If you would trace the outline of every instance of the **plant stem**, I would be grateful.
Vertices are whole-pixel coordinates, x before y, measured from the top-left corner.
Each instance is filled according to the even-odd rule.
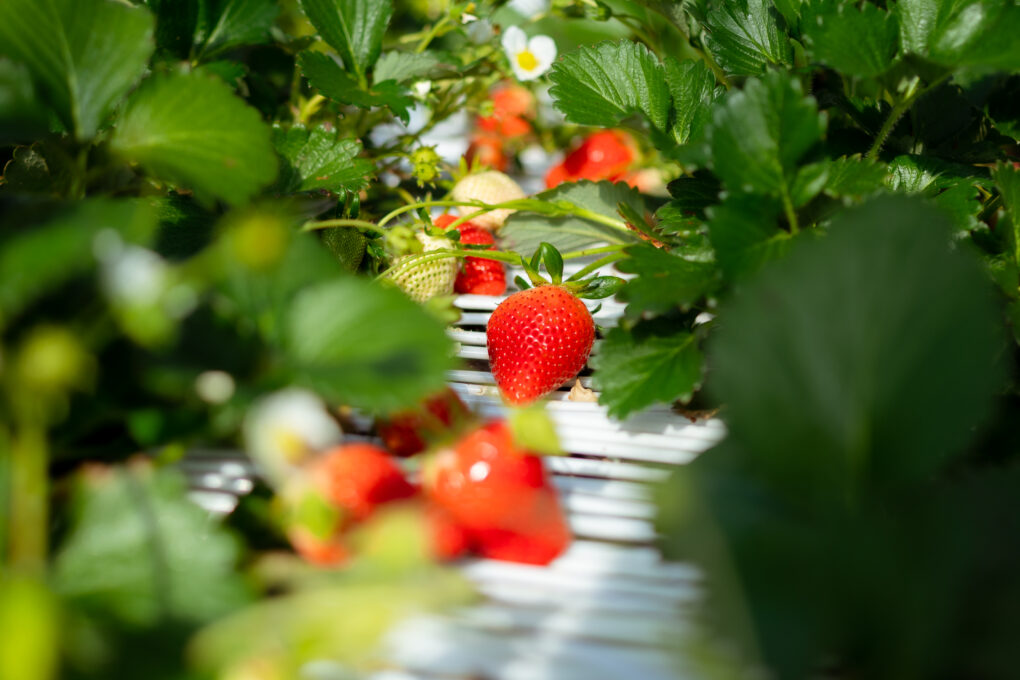
[[[437,35],[439,30],[447,21],[449,17],[445,16],[435,23],[428,33],[427,32],[415,49],[415,53],[423,53],[430,43]]]
[[[784,212],[790,227],[790,232],[792,236],[799,232],[799,224],[795,209],[794,209],[788,188],[784,185],[782,193],[782,201]]]
[[[38,572],[45,568],[47,548],[48,506],[48,457],[46,437],[44,427],[23,423],[12,434],[10,441],[10,497],[8,562],[11,567]]]
[[[562,259],[566,260],[606,253],[614,253],[620,251],[629,246],[626,244],[616,244],[618,245],[613,245],[576,251],[571,251],[567,253],[561,254]]]
[[[925,87],[918,87],[920,80],[920,76],[915,76],[908,86],[906,96],[894,106],[888,117],[880,129],[874,142],[866,154],[864,158],[872,158],[878,154],[889,135],[898,122],[920,96],[941,84],[951,76],[950,72],[941,76]]]
[[[468,218],[461,217],[447,228],[452,228],[480,214],[502,209],[510,209],[534,212],[541,214],[554,215],[570,214],[629,234],[633,231],[627,226],[626,222],[565,202],[552,206],[549,202],[531,198],[524,198],[493,204],[486,204],[480,201],[469,201],[441,200],[424,201],[403,206],[392,211],[383,217],[378,223],[380,228],[399,215],[423,207],[451,207],[460,206],[480,208]]]
[[[579,280],[588,274],[606,265],[628,257],[624,252],[616,252],[599,259],[591,263],[569,277],[568,281],[574,281]]]
[[[370,231],[379,234],[384,235],[387,231],[373,223],[361,220],[353,219],[330,219],[305,223],[302,227],[301,231],[305,232],[328,228],[339,227],[355,228],[361,231]]]

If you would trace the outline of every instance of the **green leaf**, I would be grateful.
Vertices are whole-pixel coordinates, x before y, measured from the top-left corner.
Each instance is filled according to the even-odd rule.
[[[111,140],[111,148],[126,159],[139,163],[155,176],[193,190],[204,199],[217,198],[232,204],[243,203],[276,177],[277,161],[270,139],[270,131],[257,112],[235,97],[230,88],[220,80],[194,75],[153,76],[132,97]]]
[[[199,19],[200,4],[201,0],[144,0],[155,17],[155,37],[158,50],[167,52],[179,59],[188,59],[190,55]]]
[[[323,39],[338,51],[347,70],[355,75],[363,83],[368,70],[379,57],[383,36],[393,12],[393,0],[301,0],[302,8]]]
[[[1020,265],[1020,172],[1013,165],[1000,164],[992,171],[992,177],[1000,193],[1010,224],[1010,240],[1013,252],[1009,255],[1019,267]]]
[[[598,354],[592,357],[594,387],[601,391],[599,402],[608,407],[609,415],[619,419],[654,404],[689,399],[698,388],[702,377],[703,358],[693,334],[668,328],[661,324],[641,324],[630,331],[618,326],[612,329],[603,341]]]
[[[789,195],[798,160],[823,137],[825,129],[825,116],[817,112],[817,104],[813,97],[805,96],[798,80],[783,72],[770,72],[762,78],[749,80],[743,90],[729,92],[723,105],[716,110],[710,136],[714,169],[731,191],[754,192],[779,196]]]
[[[985,180],[979,176],[973,167],[948,162],[929,156],[903,155],[895,158],[888,166],[889,173],[886,178],[886,184],[893,190],[908,194],[919,193],[929,196],[933,196],[942,190],[950,188],[964,182],[977,182],[983,184]]]
[[[279,11],[277,4],[272,0],[202,0],[196,38],[198,59],[207,60],[234,48],[244,45],[258,44],[269,41],[269,32]]]
[[[793,60],[791,44],[785,29],[785,22],[770,0],[731,0],[715,4],[708,10],[705,40],[706,45],[720,66],[730,75],[761,75],[769,65],[791,65]]]
[[[23,194],[34,194],[56,198],[66,195],[70,188],[75,172],[68,154],[54,140],[46,140],[27,147],[15,147],[11,159],[4,168],[3,181],[2,185],[4,189]]]
[[[949,249],[949,224],[940,213],[914,200],[891,196],[839,215],[825,238],[807,242],[744,287],[719,315],[728,322],[718,328],[710,354],[714,392],[727,407],[727,423],[733,443],[746,450],[745,471],[800,502],[858,506],[865,486],[889,489],[900,483],[926,483],[973,436],[974,428],[985,419],[1005,376],[998,359],[1003,339],[991,288],[975,257],[965,249]]]
[[[301,70],[311,85],[325,96],[338,102],[355,105],[363,108],[386,106],[398,117],[406,123],[409,121],[409,110],[415,103],[408,90],[396,82],[391,80],[374,84],[371,90],[365,90],[359,85],[358,81],[346,72],[328,55],[316,52],[306,51],[301,53],[299,60]]]
[[[152,232],[155,222],[153,211],[143,201],[116,201],[104,199],[90,199],[46,211],[38,206],[30,207],[26,215],[9,214],[10,224],[32,225],[16,229],[5,229],[0,239],[0,279],[5,283],[0,288],[0,326],[6,325],[12,318],[39,297],[55,290],[62,284],[94,267],[93,242],[97,234],[104,230],[115,230],[125,241],[136,242],[145,240]],[[32,219],[39,219],[41,213],[47,217],[41,224],[32,224]]]
[[[553,65],[549,78],[554,84],[549,90],[556,106],[571,122],[612,128],[630,115],[643,114],[658,131],[666,131],[669,124],[670,94],[663,68],[653,54],[643,44],[627,41],[601,42],[593,47],[582,47],[565,55]]]
[[[200,623],[217,618],[248,602],[250,598],[244,579],[236,569],[241,544],[209,518],[208,514],[187,498],[185,481],[176,471],[136,465],[125,468],[91,468],[79,475],[70,532],[56,556],[53,577],[55,589],[65,598],[94,613],[108,614],[133,626],[150,626],[163,619]]]
[[[969,66],[1006,70],[1020,69],[1020,43],[1015,39],[1020,30],[1020,7],[1010,0],[901,0],[896,5],[900,20],[901,40],[905,51],[919,55],[948,68],[957,68]]]
[[[790,188],[790,196],[792,204],[796,209],[807,203],[821,192],[827,183],[829,171],[829,160],[819,162],[806,165],[799,168]]]
[[[403,83],[418,79],[426,76],[442,63],[438,57],[430,52],[415,53],[390,51],[382,54],[376,63],[373,73],[373,81],[379,83],[389,80],[393,80],[399,83]]]
[[[446,370],[452,367],[452,349],[442,324],[400,292],[354,277],[346,277],[304,290],[294,301],[289,310],[287,353],[299,379],[332,400],[374,410],[393,410],[410,406],[442,387]]]
[[[726,198],[722,203],[707,210],[710,218],[708,225],[709,238],[714,248],[719,265],[728,278],[735,279],[746,276],[760,269],[765,263],[782,257],[789,250],[792,234],[777,228],[777,218],[780,211],[777,204],[749,194],[736,194]]]
[[[617,295],[619,299],[628,303],[626,313],[629,318],[640,318],[644,313],[663,314],[678,308],[686,309],[717,289],[719,285],[718,270],[714,263],[709,263],[687,260],[648,244],[627,247],[628,258],[617,263],[617,268],[624,273],[636,274],[635,278],[629,280]]]
[[[505,247],[529,258],[543,241],[548,242],[562,252],[576,250],[598,243],[620,244],[640,242],[636,233],[626,232],[573,216],[551,218],[547,216],[519,211],[511,216],[500,230],[501,240]],[[534,197],[549,202],[564,201],[602,215],[619,219],[616,206],[623,201],[643,214],[644,203],[640,193],[622,183],[584,181],[565,183],[539,194]]]
[[[1020,76],[1011,76],[1003,84],[992,93],[987,102],[986,111],[994,126],[1001,134],[1006,135],[1016,140],[1020,140]]]
[[[90,139],[96,134],[106,117],[132,85],[142,76],[153,49],[153,18],[147,10],[108,0],[6,0],[0,4],[0,51],[27,66],[40,93],[62,122],[79,139]]]
[[[896,15],[867,3],[862,3],[860,7],[844,3],[824,3],[816,6],[820,11],[809,11],[802,24],[807,43],[813,55],[818,61],[846,74],[862,77],[875,77],[887,71],[892,65],[897,53],[899,44],[899,28]]]
[[[689,211],[700,217],[704,217],[705,208],[718,203],[721,186],[717,178],[707,171],[699,171],[692,175],[681,177],[670,182],[667,188],[678,208]]]
[[[309,130],[302,126],[294,126],[286,130],[276,125],[273,129],[273,142],[283,161],[277,186],[285,193],[323,189],[342,195],[351,192],[356,192],[366,186],[375,168],[369,160],[358,158],[362,150],[360,142],[352,138],[341,138],[338,130],[319,126]]]
[[[863,159],[857,156],[839,158],[829,162],[829,171],[824,190],[826,194],[836,197],[844,196],[861,197],[874,193],[882,189],[887,172],[886,166],[882,163],[869,159]]]
[[[955,230],[959,232],[965,232],[979,228],[982,223],[977,219],[983,207],[980,198],[980,193],[976,185],[969,181],[964,181],[939,193],[932,199],[933,203],[943,209],[950,217]]]
[[[711,119],[711,105],[721,90],[717,89],[714,75],[703,61],[688,60],[680,63],[674,59],[667,59],[665,63],[665,76],[673,102],[672,120],[670,130],[674,141],[680,145],[699,137]]]
[[[36,96],[29,70],[23,65],[0,57],[0,145],[24,142],[40,137],[48,131],[46,124],[48,113]]]

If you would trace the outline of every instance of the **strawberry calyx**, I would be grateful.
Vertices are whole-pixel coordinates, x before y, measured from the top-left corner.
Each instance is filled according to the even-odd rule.
[[[614,295],[625,282],[622,278],[609,275],[598,275],[586,276],[599,266],[623,257],[618,253],[602,259],[583,269],[564,281],[563,276],[563,257],[553,245],[547,242],[542,242],[529,261],[521,257],[521,263],[528,277],[528,281],[520,276],[515,277],[515,281],[521,290],[544,285],[556,285],[564,288],[577,297],[587,299],[602,299]],[[539,269],[543,264],[548,275],[548,279],[539,274]]]

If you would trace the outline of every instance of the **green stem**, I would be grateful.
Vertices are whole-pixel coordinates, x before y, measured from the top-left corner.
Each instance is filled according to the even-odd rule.
[[[437,36],[439,30],[448,20],[449,16],[444,16],[443,18],[436,22],[428,33],[426,33],[415,49],[415,53],[423,53],[433,39]]]
[[[569,277],[568,281],[576,281],[606,265],[628,257],[625,253],[617,252],[599,259],[591,263]]]
[[[328,228],[339,227],[355,228],[361,231],[370,231],[382,235],[386,234],[386,230],[373,223],[361,220],[353,219],[330,219],[305,223],[302,227],[301,231],[305,232]]]
[[[39,426],[24,423],[13,432],[10,444],[10,495],[8,564],[15,568],[39,572],[45,568],[47,551],[48,506],[47,445],[45,430]]]
[[[788,188],[784,185],[782,193],[782,201],[784,212],[790,227],[790,233],[796,235],[799,231],[799,224],[795,209],[794,209]]]
[[[567,203],[557,204],[554,208],[548,202],[537,199],[525,198],[494,204],[487,204],[480,201],[468,201],[442,200],[424,201],[403,206],[392,211],[383,217],[378,223],[380,228],[401,214],[423,207],[475,207],[480,209],[468,217],[461,217],[447,228],[452,228],[478,215],[500,209],[509,209],[526,211],[555,216],[570,214],[629,234],[633,233],[624,221]]]
[[[919,88],[920,76],[915,76],[908,86],[906,96],[896,104],[883,124],[874,142],[866,154],[864,158],[872,158],[877,155],[895,126],[902,117],[911,107],[918,98],[927,92],[941,84],[950,77],[951,72],[941,76],[925,87]]]
[[[606,253],[613,253],[621,251],[629,245],[627,244],[619,244],[617,245],[613,245],[576,251],[571,251],[567,253],[561,254],[562,259],[566,260]]]

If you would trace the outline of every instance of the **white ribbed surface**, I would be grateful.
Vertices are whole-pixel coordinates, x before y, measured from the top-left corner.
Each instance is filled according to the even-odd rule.
[[[665,562],[654,547],[654,507],[649,484],[668,476],[669,467],[688,462],[724,437],[724,428],[717,419],[694,423],[664,407],[650,408],[622,423],[609,419],[603,406],[567,401],[566,387],[550,396],[547,406],[568,456],[545,459],[562,498],[575,539],[569,550],[546,568],[482,560],[464,561],[461,569],[485,597],[483,604],[445,616],[420,617],[398,626],[387,638],[383,655],[394,668],[371,676],[375,680],[410,680],[414,678],[490,678],[494,680],[668,680],[684,676],[670,649],[685,629],[685,611],[700,596],[699,574],[692,566]],[[471,408],[484,417],[498,417],[505,412],[486,364],[484,325],[500,298],[461,295],[455,302],[465,312],[457,327],[449,331],[467,365],[448,376],[451,385]],[[251,467],[243,459],[196,452],[184,464],[191,480],[195,499],[208,508],[229,513],[236,503],[235,496],[251,489]],[[604,300],[595,320],[602,327],[614,326],[624,306]],[[366,432],[371,422],[355,418],[355,423]],[[316,677],[330,675],[317,667]]]

